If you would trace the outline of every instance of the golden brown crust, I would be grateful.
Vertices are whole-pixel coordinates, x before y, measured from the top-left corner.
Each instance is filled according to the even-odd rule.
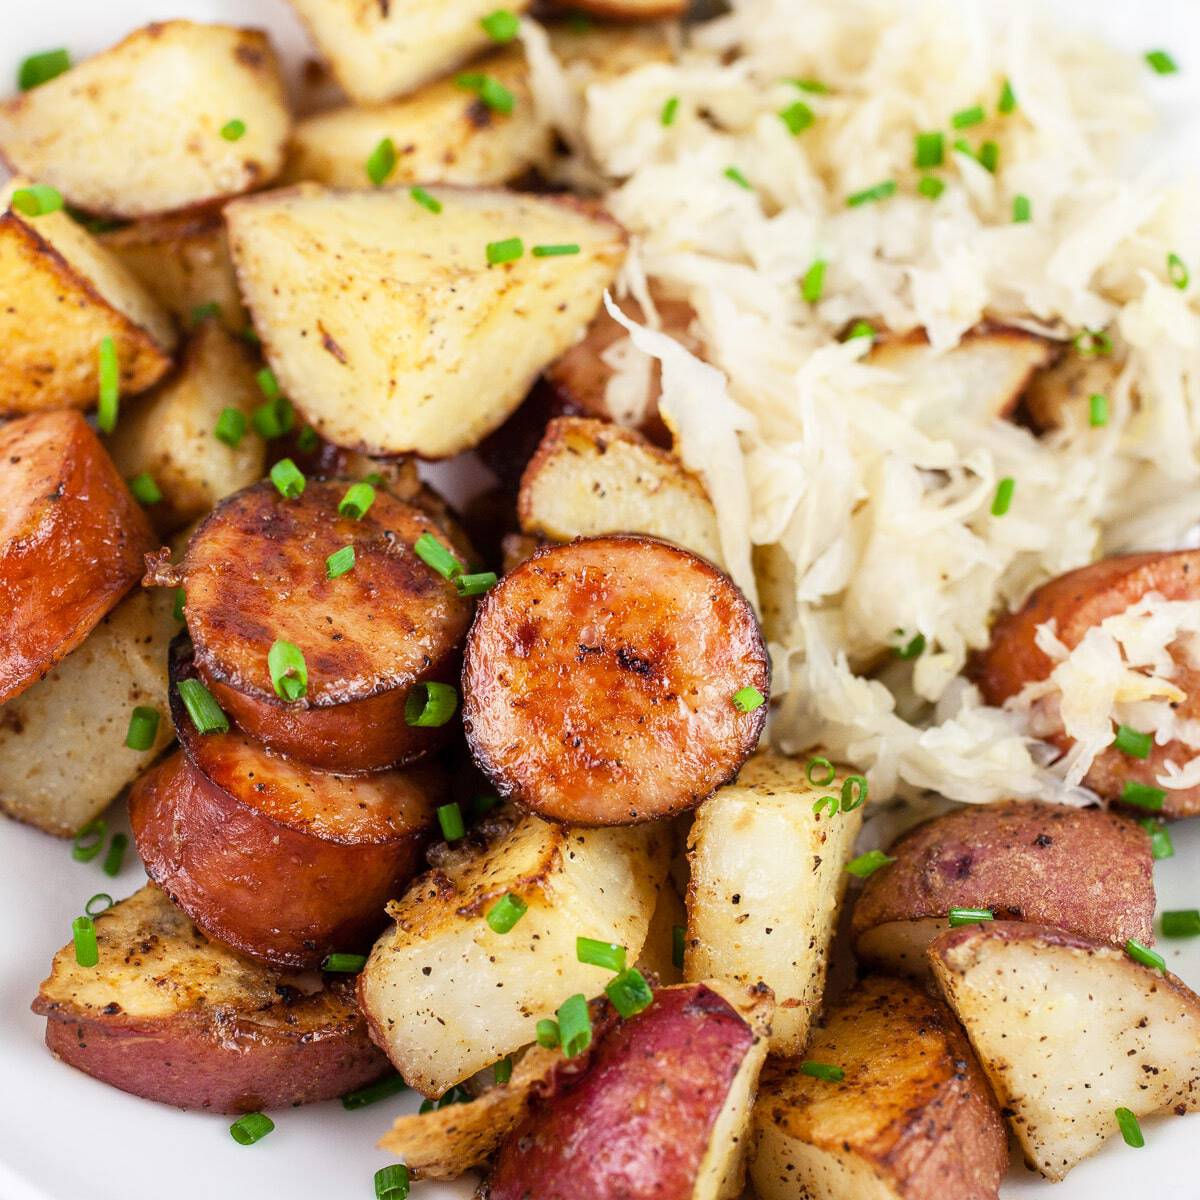
[[[147,519],[84,418],[73,410],[29,415],[0,427],[0,464],[4,486],[0,503],[0,703],[21,693],[76,647],[140,577],[143,556],[155,543]]]
[[[485,596],[469,635],[463,669],[464,725],[475,759],[500,792],[551,819],[586,825],[627,824],[686,811],[733,777],[756,746],[766,719],[766,704],[748,713],[738,712],[731,697],[742,688],[754,687],[765,697],[769,691],[769,662],[754,613],[734,584],[711,564],[670,544],[646,537],[620,535],[585,539],[539,551]]]

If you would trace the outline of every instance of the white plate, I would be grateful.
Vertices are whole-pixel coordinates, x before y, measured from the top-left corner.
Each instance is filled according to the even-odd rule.
[[[373,1172],[390,1160],[373,1146],[395,1113],[416,1107],[412,1097],[394,1099],[351,1114],[335,1103],[275,1113],[277,1130],[251,1149],[237,1146],[227,1133],[228,1118],[180,1112],[125,1095],[53,1061],[42,1045],[42,1024],[28,1009],[53,952],[68,939],[70,922],[88,896],[101,890],[127,896],[143,882],[140,867],[131,862],[117,881],[110,881],[92,864],[74,863],[66,844],[0,818],[0,1167],[0,1200],[200,1200],[259,1196],[370,1198]],[[19,59],[34,51],[66,44],[78,58],[101,49],[148,20],[182,17],[266,26],[292,66],[310,52],[300,27],[282,0],[3,0],[0,28],[0,80],[12,80]],[[1200,160],[1200,53],[1188,61],[1187,48],[1200,46],[1200,6],[1192,0],[1056,0],[1063,20],[1072,20],[1133,48],[1170,47],[1186,74],[1151,82],[1168,118],[1168,130],[1142,159],[1181,172]],[[1058,1186],[1048,1185],[1016,1166],[1002,1191],[1006,1198],[1061,1200],[1121,1200],[1153,1193],[1155,1200],[1193,1200],[1200,1193],[1195,1146],[1200,1130],[1200,1115],[1145,1122],[1147,1148],[1130,1151],[1117,1139]],[[1155,867],[1161,908],[1200,906],[1200,820],[1175,830],[1177,857]],[[1171,969],[1200,987],[1200,944],[1160,943]],[[470,1186],[419,1185],[413,1200],[443,1200],[470,1195]]]

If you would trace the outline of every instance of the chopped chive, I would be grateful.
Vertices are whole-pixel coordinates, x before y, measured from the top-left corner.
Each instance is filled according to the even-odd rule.
[[[184,610],[186,602],[186,591],[182,588],[176,588],[175,592],[172,611],[173,618],[177,621],[184,621]]]
[[[64,47],[30,55],[21,62],[17,75],[17,84],[20,91],[27,91],[53,79],[70,69],[71,64],[69,53]]]
[[[283,458],[274,464],[270,470],[269,477],[281,495],[286,499],[296,499],[304,492],[306,485],[306,478],[291,458]]]
[[[1163,911],[1161,922],[1163,936],[1174,938],[1184,938],[1200,936],[1200,910],[1196,909],[1180,910]]]
[[[1136,1116],[1131,1110],[1125,1107],[1119,1107],[1114,1110],[1114,1114],[1123,1139],[1127,1145],[1133,1148],[1142,1148],[1145,1144],[1144,1136]]]
[[[567,244],[546,244],[533,246],[531,252],[534,257],[554,257],[575,255],[580,253],[581,249],[578,244],[571,243]]]
[[[485,918],[490,928],[498,934],[507,934],[518,923],[527,911],[527,904],[513,893],[506,893],[487,911]]]
[[[390,137],[384,137],[377,144],[368,156],[366,160],[364,169],[369,181],[373,186],[378,187],[382,185],[395,169],[397,157],[394,143]]]
[[[561,1038],[558,1023],[552,1019],[547,1018],[537,1021],[535,1039],[542,1048],[553,1049],[560,1045]]]
[[[953,927],[958,927],[969,924],[994,920],[994,914],[990,909],[955,907],[950,907],[948,914],[949,924]]]
[[[87,917],[94,918],[115,905],[112,896],[106,893],[97,893],[88,899],[84,907],[84,912]]]
[[[17,189],[12,193],[10,201],[11,208],[27,217],[35,217],[52,213],[60,210],[64,207],[63,197],[58,190],[48,185],[32,184],[26,187]]]
[[[816,304],[821,298],[823,291],[824,277],[827,264],[826,260],[818,259],[813,262],[805,273],[801,285],[801,293],[804,300],[810,304]]]
[[[672,925],[672,963],[676,969],[682,970],[684,965],[685,951],[685,940],[686,930],[684,925]]]
[[[845,1076],[844,1069],[838,1066],[814,1061],[806,1060],[801,1063],[800,1070],[802,1074],[828,1082],[841,1082]]]
[[[836,776],[836,769],[829,759],[822,757],[815,757],[810,759],[806,767],[806,778],[809,784],[819,788],[827,786],[833,782]]]
[[[277,378],[271,368],[264,367],[255,373],[255,379],[262,394],[268,401],[272,401],[280,397],[282,393]]]
[[[253,1112],[241,1116],[230,1125],[230,1133],[234,1141],[240,1145],[247,1146],[257,1142],[274,1130],[275,1126],[273,1121],[262,1112]]]
[[[798,135],[812,125],[815,120],[815,115],[811,107],[802,101],[798,100],[779,111],[778,115],[792,135]]]
[[[498,582],[498,576],[493,572],[484,572],[473,574],[459,574],[454,580],[456,588],[461,596],[471,596],[482,595]]]
[[[111,877],[117,876],[122,868],[125,854],[128,844],[128,836],[122,832],[114,833],[101,868],[105,874]]]
[[[342,1096],[341,1102],[344,1109],[352,1111],[365,1107],[406,1090],[408,1086],[399,1074],[393,1074],[380,1081]]]
[[[1109,419],[1109,402],[1107,396],[1099,393],[1094,393],[1089,398],[1089,423],[1091,427],[1098,428],[1106,426]]]
[[[1153,811],[1161,811],[1165,798],[1165,791],[1156,787],[1131,780],[1125,782],[1121,797],[1122,802],[1133,806]]]
[[[1139,732],[1127,725],[1122,724],[1118,726],[1116,735],[1112,744],[1119,751],[1127,756],[1143,760],[1148,758],[1152,745],[1152,736],[1148,733]]]
[[[190,314],[190,323],[195,327],[210,317],[215,318],[219,317],[221,312],[220,305],[213,300],[193,307]]]
[[[607,997],[622,1018],[628,1019],[647,1008],[653,1002],[653,992],[641,972],[635,968],[628,968],[620,972],[604,989]]]
[[[859,320],[854,323],[847,333],[844,340],[849,341],[861,338],[867,338],[873,341],[877,334],[875,327],[870,322],[863,320]]]
[[[1010,508],[1015,488],[1015,481],[1013,477],[1004,477],[999,481],[990,510],[993,516],[998,517],[1006,515]]]
[[[329,973],[355,974],[360,972],[366,964],[367,956],[360,954],[335,952],[327,955],[321,965],[321,971]]]
[[[111,434],[116,426],[119,408],[119,368],[116,348],[112,336],[106,336],[100,341],[98,349],[98,397],[97,424],[102,432]]]
[[[660,123],[665,127],[669,127],[673,125],[677,116],[680,100],[678,96],[671,96],[665,102],[660,113]]]
[[[1177,73],[1179,69],[1177,64],[1171,55],[1163,50],[1153,50],[1145,53],[1145,59],[1148,64],[1157,74],[1162,75]]]
[[[437,807],[436,813],[443,837],[447,841],[459,840],[465,836],[465,826],[460,806],[456,801]]]
[[[414,544],[413,549],[419,558],[444,578],[451,580],[463,573],[463,567],[447,547],[430,533],[423,533]]]
[[[725,178],[729,179],[740,187],[746,190],[753,190],[753,186],[743,172],[739,170],[736,166],[728,166],[723,173]]]
[[[498,1085],[503,1085],[508,1083],[511,1079],[513,1067],[513,1061],[510,1054],[497,1062],[493,1068],[493,1074],[494,1082]]]
[[[881,868],[894,862],[894,858],[877,849],[867,852],[853,859],[846,864],[846,871],[859,878],[866,878]]]
[[[588,1048],[592,1039],[592,1027],[587,1000],[582,994],[578,993],[565,1000],[556,1013],[563,1052],[566,1058],[574,1058]]]
[[[1160,819],[1150,818],[1139,818],[1138,823],[1145,831],[1149,837],[1152,859],[1157,861],[1173,857],[1175,852],[1170,832],[1165,822]]]
[[[831,818],[837,815],[839,808],[839,800],[837,796],[827,795],[814,802],[812,806],[812,810],[815,817],[819,818],[824,810],[827,816]]]
[[[455,79],[457,86],[466,90],[475,92],[481,101],[491,110],[506,115],[512,114],[516,101],[513,93],[497,79],[487,74],[472,72],[458,74]]]
[[[579,962],[600,967],[618,973],[626,969],[626,948],[618,944],[585,937],[577,937],[577,958]]]
[[[924,634],[918,633],[905,644],[894,649],[896,654],[902,661],[910,661],[918,657],[924,652],[927,643]]]
[[[496,10],[481,18],[480,23],[483,29],[492,40],[498,43],[508,43],[515,39],[519,31],[520,21],[516,14],[509,10],[501,8]]]
[[[998,112],[1007,115],[1012,113],[1017,108],[1017,98],[1010,79],[1006,78],[1003,83],[997,105]]]
[[[946,186],[943,181],[931,175],[925,175],[919,181],[917,187],[919,194],[931,200],[937,199],[944,191]]]
[[[458,694],[452,686],[440,682],[431,681],[415,685],[406,700],[404,713],[406,724],[412,727],[439,727],[445,725],[454,714],[458,706]]]
[[[819,80],[802,78],[795,78],[790,80],[793,86],[811,94],[827,94],[830,90],[829,86]]]
[[[847,207],[855,207],[885,199],[896,193],[897,185],[894,180],[887,180],[871,187],[849,195],[846,200]]]
[[[72,925],[74,947],[76,963],[82,967],[91,968],[98,964],[98,949],[94,923],[91,917],[84,915],[75,918]]]
[[[840,808],[842,812],[850,812],[865,804],[868,798],[869,788],[867,779],[861,775],[850,775],[842,782]]]
[[[163,498],[163,494],[153,477],[148,472],[142,472],[128,480],[128,485],[131,492],[140,504],[147,506],[159,503]]]
[[[377,472],[371,472],[364,476],[362,481],[370,484],[376,488],[380,488],[384,487],[386,481],[381,473]]]
[[[443,210],[442,202],[420,186],[415,186],[410,189],[409,195],[414,201],[434,214],[440,214]]]
[[[370,483],[359,482],[354,484],[348,489],[338,505],[338,513],[354,520],[361,520],[369,510],[374,502],[376,495],[375,489]]]
[[[732,703],[737,710],[742,713],[749,713],[761,707],[766,701],[762,693],[756,688],[752,686],[745,686],[732,695]]]
[[[318,448],[319,438],[314,428],[305,425],[296,436],[296,446],[299,451],[306,454],[310,454]]]
[[[295,419],[294,408],[286,397],[279,395],[254,409],[251,419],[255,431],[266,440],[272,440],[283,436],[293,428]]]
[[[246,123],[238,117],[230,120],[220,129],[221,137],[230,142],[235,142],[241,139],[246,133]]]
[[[524,252],[523,240],[517,236],[486,244],[486,259],[489,265],[499,265],[520,259]]]
[[[471,802],[471,807],[472,815],[477,818],[485,814],[494,808],[500,803],[499,797],[493,794],[481,794],[474,796]]]
[[[1012,212],[1012,219],[1014,223],[1027,223],[1031,221],[1032,215],[1032,203],[1029,197],[1020,194],[1013,197]]]
[[[1187,290],[1190,278],[1189,272],[1183,260],[1176,253],[1169,253],[1167,261],[1167,270],[1170,281],[1178,290]]]
[[[230,729],[228,719],[213,696],[200,680],[192,678],[179,681],[177,691],[197,732],[203,735],[219,732],[226,732]]]
[[[289,703],[298,700],[306,694],[308,680],[306,663],[303,653],[295,644],[281,640],[275,640],[268,651],[268,666],[273,687],[277,696]]]
[[[995,174],[999,161],[999,144],[993,140],[986,140],[982,144],[976,157],[980,164],[990,173]]]
[[[1165,961],[1161,956],[1139,941],[1131,938],[1126,941],[1125,946],[1126,953],[1136,961],[1164,973],[1166,969]]]
[[[355,566],[355,547],[351,545],[346,545],[327,557],[326,562],[326,570],[327,578],[331,580],[339,577],[349,572]]]
[[[944,134],[940,131],[917,132],[914,137],[914,149],[913,166],[922,169],[928,169],[942,165],[944,160]]]
[[[986,115],[983,106],[977,105],[955,112],[951,118],[951,124],[956,129],[967,128],[982,123]]]
[[[254,328],[252,324],[247,324],[242,330],[240,335],[247,344],[253,346],[257,346],[261,345],[261,339]]]
[[[152,747],[156,737],[161,714],[154,708],[145,706],[136,706],[130,715],[125,743],[125,747],[139,751],[145,751]]]
[[[107,822],[102,818],[96,818],[81,828],[74,838],[72,849],[72,857],[75,861],[88,862],[95,858],[101,851],[107,834]]]
[[[1072,340],[1073,347],[1079,354],[1085,357],[1094,357],[1108,355],[1113,351],[1113,343],[1110,336],[1104,330],[1093,330],[1085,328],[1079,331]]]

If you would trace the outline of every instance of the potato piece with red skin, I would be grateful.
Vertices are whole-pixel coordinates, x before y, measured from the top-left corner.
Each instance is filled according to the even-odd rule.
[[[38,680],[77,645],[139,580],[144,554],[156,545],[148,520],[81,413],[63,410],[26,416],[0,426],[0,462],[4,466],[0,488],[0,703],[15,697]]]
[[[32,1008],[47,1019],[46,1043],[58,1059],[120,1090],[177,1107],[237,1113],[327,1100],[368,1084],[388,1072],[387,1060],[369,1041],[365,1023],[354,1004],[352,980],[332,979],[314,989],[313,980],[262,966],[209,939],[152,884],[94,918],[99,959],[95,968],[79,967],[72,942],[60,950]]]
[[[229,715],[251,736],[306,764],[330,771],[370,770],[412,761],[444,744],[451,727],[412,727],[405,722],[405,702],[414,685],[429,681],[452,682],[457,676],[460,646],[473,604],[415,554],[412,546],[426,533],[443,542],[446,536],[426,514],[380,490],[361,521],[337,513],[349,481],[309,481],[301,497],[286,500],[268,480],[225,499],[194,532],[180,567],[156,566],[150,581],[185,588],[185,617],[194,644],[196,670]],[[308,674],[307,693],[291,704],[276,696],[268,668],[268,652],[276,639],[293,643],[304,655]],[[348,544],[355,547],[354,569],[332,580],[327,577],[326,557]]]
[[[525,1119],[506,1137],[480,1195],[490,1200],[724,1200],[741,1194],[742,1162],[752,1097],[766,1049],[769,990],[741,996],[717,983],[693,983],[657,989],[650,1007],[612,1026],[598,1040],[585,1073],[562,1081],[553,1095],[535,1099]]]
[[[897,861],[867,878],[854,909],[851,926],[856,952],[862,959],[921,976],[929,971],[924,949],[945,927],[950,908],[989,909],[995,917],[1053,925],[1097,940],[1122,945],[1130,938],[1152,943],[1155,896],[1149,838],[1132,820],[1114,812],[1074,808],[1043,802],[1015,800],[987,806],[967,806],[921,824],[905,833],[888,851]]]
[[[946,1006],[905,980],[868,977],[831,1009],[805,1049],[803,1060],[841,1068],[844,1079],[827,1080],[802,1073],[800,1058],[772,1059],[763,1073],[755,1108],[756,1143],[750,1170],[759,1200],[790,1200],[810,1196],[869,1200],[995,1200],[1008,1163],[1005,1127],[987,1082],[961,1029]]]
[[[1002,616],[993,627],[990,644],[974,661],[970,670],[988,703],[998,705],[1020,692],[1025,684],[1046,679],[1055,665],[1035,643],[1037,626],[1055,619],[1057,635],[1068,650],[1075,649],[1090,629],[1154,591],[1167,600],[1200,600],[1200,549],[1111,557],[1059,576],[1035,591],[1020,610]],[[1106,799],[1119,800],[1127,780],[1158,788],[1157,778],[1170,758],[1182,765],[1195,755],[1189,747],[1174,741],[1164,745],[1153,744],[1146,760],[1135,759],[1110,746],[1098,755],[1083,782]],[[1177,717],[1194,720],[1200,717],[1200,675],[1181,655],[1176,657],[1176,672],[1172,680],[1187,696],[1176,708]],[[1188,788],[1167,790],[1162,812],[1168,818],[1200,814],[1200,785]],[[1065,732],[1047,739],[1065,752],[1073,744]]]
[[[744,713],[733,704],[734,693],[751,686],[765,697],[769,691],[769,662],[754,613],[734,584],[713,565],[671,544],[642,536],[617,535],[578,540],[538,551],[485,596],[468,637],[463,669],[464,727],[475,759],[500,793],[553,820],[585,825],[629,824],[686,811],[733,777],[756,746],[766,719],[766,705]]]

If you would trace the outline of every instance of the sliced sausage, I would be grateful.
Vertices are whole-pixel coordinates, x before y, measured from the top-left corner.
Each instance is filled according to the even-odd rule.
[[[83,639],[139,580],[144,554],[156,545],[148,520],[83,416],[75,411],[54,411],[27,416],[0,426],[0,703],[11,699],[42,677]]]
[[[286,500],[270,482],[259,483],[223,501],[193,534],[180,568],[156,567],[152,580],[185,588],[185,619],[194,644],[196,669],[226,712],[247,732],[275,750],[322,769],[342,771],[370,770],[411,761],[443,744],[450,727],[409,727],[404,718],[405,701],[415,685],[429,681],[452,682],[458,671],[460,647],[474,604],[415,554],[413,546],[426,532],[444,543],[446,537],[428,515],[381,490],[361,521],[337,513],[349,485],[346,481],[309,481],[301,497]],[[267,657],[276,640],[291,643],[302,651],[308,675],[306,694],[289,703],[275,694]],[[355,548],[354,568],[332,580],[327,577],[326,558],[348,544]]]
[[[734,704],[734,694],[752,687],[765,698],[769,688],[769,662],[754,613],[735,585],[712,564],[672,545],[643,536],[621,535],[586,539],[541,549],[485,596],[468,638],[463,674],[465,728],[472,753],[499,791],[550,819],[586,825],[628,824],[688,810],[734,776],[756,745],[765,722],[766,703],[744,713]]]
[[[239,731],[200,735],[183,708],[175,683],[194,676],[189,655],[175,651],[170,707],[182,749],[138,781],[130,795],[130,808],[135,841],[148,873],[205,932],[247,954],[277,966],[298,969],[316,967],[330,952],[365,950],[384,922],[384,907],[419,868],[437,805],[446,801],[447,780],[440,766],[423,763],[406,769],[351,776],[323,772],[273,753]]]
[[[1025,684],[1047,678],[1055,664],[1035,644],[1037,626],[1055,619],[1057,635],[1068,649],[1076,647],[1090,629],[1154,591],[1168,600],[1200,600],[1200,550],[1186,550],[1110,558],[1062,575],[1035,591],[1019,611],[1001,617],[994,626],[990,644],[972,665],[972,673],[989,703],[1000,704],[1018,693]],[[1197,753],[1176,741],[1163,746],[1153,745],[1147,759],[1139,760],[1110,747],[1099,754],[1083,782],[1103,797],[1119,800],[1127,780],[1157,787],[1156,776],[1164,772],[1167,759],[1181,766]],[[1176,711],[1182,718],[1200,719],[1200,674],[1180,655],[1172,681],[1187,695]],[[1167,791],[1163,811],[1166,816],[1181,816],[1200,813],[1200,787]],[[1065,732],[1049,739],[1065,751],[1072,745]]]

